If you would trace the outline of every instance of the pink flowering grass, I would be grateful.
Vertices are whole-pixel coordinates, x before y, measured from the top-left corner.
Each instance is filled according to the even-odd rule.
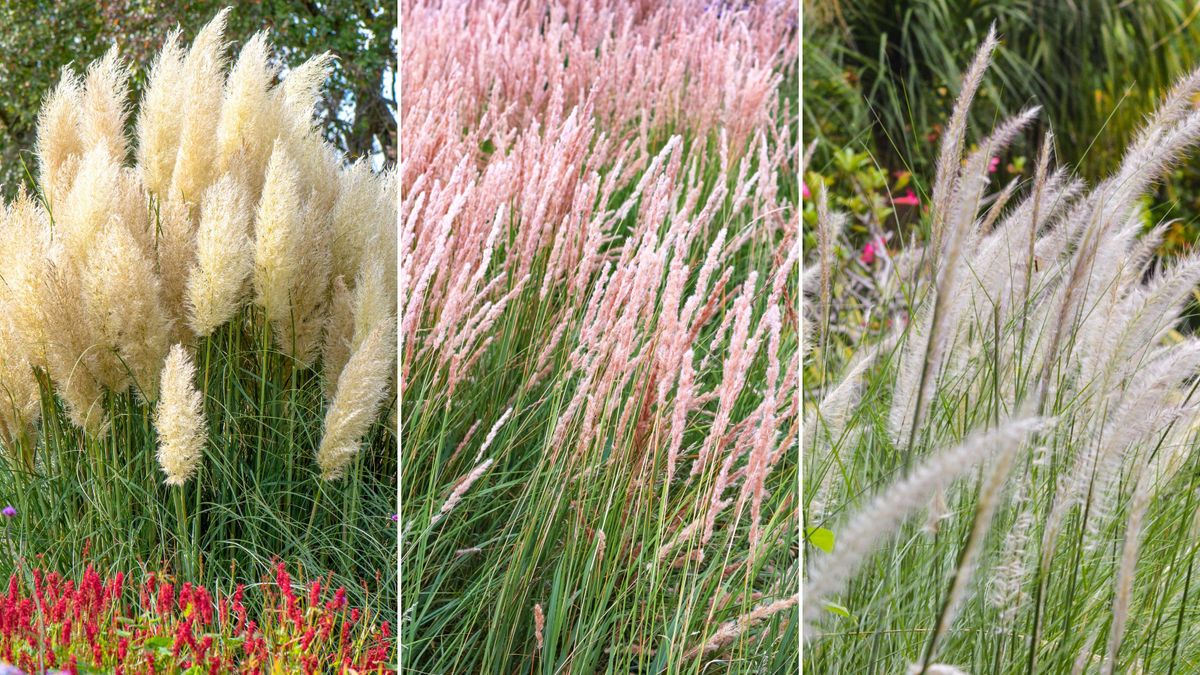
[[[0,596],[0,664],[12,665],[27,673],[51,670],[69,673],[330,673],[395,673],[395,649],[389,620],[348,605],[345,587],[328,588],[328,578],[315,578],[303,585],[293,580],[283,564],[278,563],[275,576],[255,586],[240,585],[220,591],[152,573],[138,579],[120,572],[103,578],[89,565],[78,581],[36,569],[24,577],[13,574]]]
[[[797,484],[800,200],[795,11],[793,3],[587,2],[552,7],[496,2],[459,3],[405,2],[403,46],[400,167],[401,511],[403,666],[417,672],[681,672],[713,659],[743,659],[769,672],[796,662],[794,597],[799,581]],[[758,621],[740,621],[761,605],[777,608]]]

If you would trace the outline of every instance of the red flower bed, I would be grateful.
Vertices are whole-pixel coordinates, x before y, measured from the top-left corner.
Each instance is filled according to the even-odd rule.
[[[248,591],[242,584],[226,595],[212,594],[205,587],[186,583],[178,586],[151,573],[136,589],[128,588],[123,572],[103,580],[90,565],[79,582],[36,570],[32,574],[32,587],[13,574],[4,593],[0,595],[0,664],[14,665],[25,672],[110,673],[394,673],[395,658],[389,621],[377,625],[358,608],[348,607],[344,587],[328,593],[318,578],[305,589],[296,587],[282,562],[273,579]],[[261,593],[263,610],[257,613],[246,608],[246,593]]]

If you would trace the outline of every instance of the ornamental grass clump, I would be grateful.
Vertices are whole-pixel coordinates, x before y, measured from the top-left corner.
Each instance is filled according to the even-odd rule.
[[[397,464],[387,404],[395,400],[396,192],[393,170],[373,171],[366,158],[353,162],[322,138],[315,109],[332,57],[325,53],[287,71],[274,61],[266,33],[257,34],[232,54],[225,33],[226,9],[187,44],[178,30],[169,34],[136,102],[129,95],[130,69],[116,48],[78,74],[69,66],[44,102],[37,133],[36,182],[3,207],[0,242],[0,492],[24,513],[19,539],[26,552],[71,569],[86,544],[115,562],[173,561],[199,582],[235,564],[254,569],[278,555],[344,574],[353,594],[359,579],[394,572],[395,534],[386,516],[393,512]]]
[[[806,528],[809,557],[804,595],[805,665],[815,671],[1008,672],[1182,672],[1196,655],[1184,615],[1191,599],[1198,469],[1196,381],[1200,370],[1200,343],[1184,319],[1200,277],[1200,255],[1190,254],[1169,262],[1153,256],[1167,228],[1148,219],[1144,202],[1153,187],[1200,139],[1200,70],[1181,79],[1149,118],[1113,174],[1090,189],[1053,164],[1053,135],[1047,133],[1031,175],[992,190],[989,163],[1037,119],[1035,108],[1003,123],[975,145],[967,145],[967,112],[999,41],[992,32],[967,72],[945,134],[924,224],[928,235],[886,255],[886,264],[838,262],[833,244],[821,245],[815,273],[805,279],[804,313],[816,336],[806,342]],[[818,240],[835,242],[840,228],[823,190],[817,190]]]
[[[771,2],[740,8],[677,1],[642,8],[619,2],[584,3],[550,9],[492,1],[455,6],[415,1],[404,5],[405,34],[429,37],[404,41],[400,229],[401,483],[403,666],[423,672],[681,672],[732,659],[767,673],[793,668],[797,657],[799,365],[796,312],[799,250],[797,39],[795,6]]]

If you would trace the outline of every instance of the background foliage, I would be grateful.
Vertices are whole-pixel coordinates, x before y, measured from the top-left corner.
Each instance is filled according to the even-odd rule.
[[[974,133],[991,129],[995,122],[1031,105],[1043,106],[1038,125],[1002,159],[999,168],[1002,180],[1032,174],[1025,162],[1047,129],[1055,132],[1057,161],[1093,184],[1113,168],[1137,126],[1176,78],[1200,64],[1200,5],[1184,0],[1147,2],[1000,0],[864,0],[856,2],[804,2],[804,142],[819,141],[810,169],[823,174],[844,172],[835,155],[842,147],[865,153],[887,173],[912,172],[914,193],[924,202],[939,139],[967,63],[993,21],[1003,42],[970,116]],[[1177,219],[1162,249],[1172,253],[1200,237],[1200,174],[1193,166],[1177,169],[1161,189],[1152,219]],[[848,181],[829,180],[835,203],[850,193]]]
[[[190,37],[220,9],[230,4],[229,0],[199,0],[192,2],[164,2],[156,0],[67,0],[59,3],[42,0],[9,0],[0,4],[0,119],[0,182],[5,196],[11,196],[33,168],[31,157],[36,119],[44,95],[57,83],[62,67],[71,63],[78,71],[118,43],[122,56],[132,60],[135,71],[130,100],[138,100],[150,65],[168,32],[177,25]],[[289,69],[326,50],[338,57],[319,106],[327,138],[352,157],[380,154],[389,162],[396,161],[396,4],[369,0],[339,0],[335,3],[286,0],[241,1],[230,15],[227,35],[233,42],[232,56],[257,31],[267,29],[279,60]]]

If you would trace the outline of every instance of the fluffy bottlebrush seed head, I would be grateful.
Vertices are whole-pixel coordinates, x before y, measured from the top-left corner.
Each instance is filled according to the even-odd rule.
[[[85,314],[101,341],[93,348],[111,353],[101,355],[103,363],[107,364],[108,387],[119,393],[127,383],[131,383],[137,393],[146,400],[154,400],[158,374],[169,345],[169,320],[162,307],[159,283],[152,261],[143,254],[136,240],[120,221],[111,221],[100,235],[83,271],[83,297]]]
[[[115,44],[104,57],[90,66],[84,78],[84,87],[81,102],[80,135],[84,152],[102,146],[117,163],[124,163],[128,153],[128,140],[125,134],[125,120],[127,113],[129,96],[128,81],[130,73],[128,65],[119,56]]]
[[[195,368],[190,355],[182,345],[176,344],[171,349],[161,373],[160,396],[155,413],[154,424],[159,439],[157,457],[167,484],[173,486],[183,485],[196,473],[201,461],[206,440],[207,426],[203,408],[203,397],[194,384]]]
[[[327,481],[340,478],[357,455],[361,444],[387,395],[395,361],[395,321],[390,319],[376,326],[350,357],[338,378],[336,390],[325,419],[324,432],[316,457],[323,476]]]
[[[219,124],[220,107],[214,104],[222,96],[225,80],[224,74],[226,46],[223,41],[225,26],[231,8],[227,7],[199,32],[182,62],[183,92],[176,92],[183,107],[180,112],[179,145],[171,178],[170,193],[189,205],[193,214],[197,211],[203,191],[215,177],[217,145],[212,142]]]
[[[990,34],[969,73],[944,140],[933,195],[931,243],[896,255],[897,269],[876,271],[884,280],[870,295],[871,308],[916,307],[899,340],[863,334],[849,337],[860,356],[841,365],[841,382],[823,390],[838,403],[830,418],[844,428],[855,419],[889,421],[895,448],[918,459],[905,476],[864,509],[848,489],[835,505],[822,475],[812,475],[824,514],[857,509],[860,515],[837,528],[838,547],[831,555],[815,555],[806,586],[805,619],[808,624],[830,616],[820,604],[835,579],[840,590],[854,569],[847,556],[863,554],[863,542],[902,530],[894,514],[927,504],[926,488],[935,482],[929,468],[945,456],[917,457],[1002,410],[1037,410],[1049,420],[1038,430],[1040,451],[993,451],[978,484],[956,497],[955,513],[969,517],[952,525],[952,550],[935,544],[932,557],[951,553],[958,562],[949,575],[906,587],[906,593],[936,592],[940,618],[923,651],[925,663],[959,648],[954,622],[971,622],[971,629],[999,614],[996,631],[1049,646],[1018,657],[1020,669],[1079,671],[1096,662],[1102,673],[1132,669],[1134,619],[1156,615],[1176,599],[1171,592],[1137,593],[1136,579],[1172,577],[1175,563],[1142,545],[1169,520],[1181,520],[1175,498],[1191,491],[1174,476],[1193,448],[1199,413],[1192,391],[1200,366],[1200,349],[1180,319],[1200,277],[1200,257],[1154,258],[1167,228],[1151,223],[1143,202],[1156,181],[1200,138],[1200,116],[1192,103],[1200,91],[1200,70],[1182,78],[1132,142],[1121,165],[1090,191],[1050,166],[1050,145],[1044,144],[1032,182],[1022,199],[1012,183],[990,197],[988,161],[1032,119],[1032,110],[1003,123],[964,160],[966,114],[996,42]],[[817,422],[808,466],[835,472],[849,486],[859,479],[852,467],[887,465],[886,443],[872,442],[871,424],[864,421],[838,438],[825,432],[820,394],[805,402]],[[882,365],[871,381],[891,378],[892,400],[846,395],[847,386],[860,380],[868,358]],[[974,567],[991,563],[990,610],[981,616],[965,600]],[[1076,596],[1056,594],[1054,585],[1064,571],[1088,582]],[[1007,537],[988,537],[993,521],[1011,524]],[[866,594],[887,593],[878,581],[863,580]],[[987,661],[986,670],[1012,668],[1006,658]],[[884,619],[873,628],[883,633],[900,627]],[[820,645],[817,659],[840,647]],[[989,541],[995,541],[1000,555],[985,554]],[[956,476],[971,462],[959,455]],[[1016,489],[1004,490],[1007,480],[1019,481]],[[828,368],[838,357],[822,354]],[[1141,632],[1138,644],[1153,643]],[[881,570],[895,561],[879,560]]]
[[[163,197],[167,196],[175,164],[183,120],[179,112],[181,103],[180,92],[185,90],[184,68],[183,64],[184,52],[180,44],[180,30],[170,32],[152,66],[139,108],[137,123],[137,135],[138,139],[137,158],[145,177],[146,184],[151,193]]]
[[[77,74],[67,66],[63,71],[59,82],[44,103],[38,117],[37,128],[37,153],[39,173],[39,187],[45,199],[53,207],[65,192],[73,179],[75,164],[82,153],[82,139],[80,133],[80,117],[82,93],[82,84]]]
[[[281,122],[281,113],[273,103],[271,89],[277,76],[277,69],[270,61],[270,49],[265,31],[254,35],[243,47],[225,83],[217,130],[217,170],[222,173],[238,171],[246,182],[249,195],[256,202],[261,192],[264,174]]]
[[[231,319],[246,300],[249,280],[254,270],[254,251],[250,236],[252,217],[251,206],[244,185],[231,174],[226,174],[206,191],[203,199],[195,245],[195,262],[187,276],[186,297],[189,324],[197,336],[206,336]]]

